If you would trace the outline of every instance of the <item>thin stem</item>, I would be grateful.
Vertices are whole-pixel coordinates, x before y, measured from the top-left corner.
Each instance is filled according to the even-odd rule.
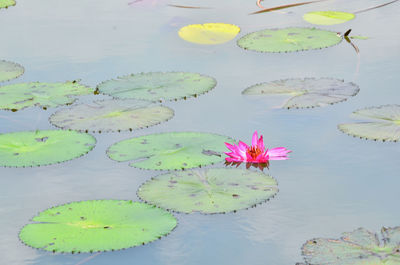
[[[352,13],[356,14],[364,12],[375,9],[386,6],[387,5],[394,3],[400,0],[393,0],[393,1],[385,3],[380,5],[374,6],[364,9],[358,10]]]

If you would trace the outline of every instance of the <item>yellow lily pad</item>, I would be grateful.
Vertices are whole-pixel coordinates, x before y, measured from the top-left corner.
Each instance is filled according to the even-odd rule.
[[[206,23],[204,24],[194,24],[186,26],[181,28],[178,33],[181,38],[189,42],[208,45],[221,44],[229,41],[235,38],[240,31],[239,27],[231,24],[219,23]]]
[[[344,23],[355,18],[355,15],[351,13],[335,11],[313,11],[315,12],[310,12],[305,14],[303,17],[306,21],[312,24],[323,25],[332,25]]]

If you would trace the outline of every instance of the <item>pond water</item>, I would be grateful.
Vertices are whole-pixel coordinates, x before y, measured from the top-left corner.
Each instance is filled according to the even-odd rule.
[[[52,82],[80,79],[82,83],[94,87],[102,81],[130,73],[157,71],[182,71],[202,73],[216,78],[218,83],[215,89],[201,97],[164,104],[176,110],[174,118],[160,125],[128,133],[95,134],[97,141],[95,149],[84,157],[60,164],[34,168],[0,168],[0,264],[220,264],[285,265],[303,261],[300,248],[306,240],[316,237],[338,238],[341,233],[361,227],[378,232],[382,226],[399,226],[400,147],[398,143],[376,142],[350,137],[337,129],[337,124],[352,121],[349,115],[355,110],[366,107],[400,103],[399,81],[400,39],[398,32],[400,21],[398,3],[359,14],[354,20],[340,25],[319,27],[342,33],[351,28],[354,35],[369,36],[369,40],[353,40],[360,50],[358,57],[352,46],[345,42],[330,48],[303,52],[274,54],[246,51],[237,47],[236,40],[247,33],[266,28],[298,26],[311,27],[301,18],[304,13],[317,10],[336,10],[350,12],[381,3],[372,0],[329,1],[263,14],[248,16],[249,12],[258,11],[255,1],[232,1],[147,0],[131,5],[125,0],[106,1],[100,0],[18,0],[16,6],[0,10],[1,39],[0,46],[0,59],[17,62],[25,67],[25,75],[8,83],[39,81]],[[95,254],[55,254],[29,248],[18,240],[18,231],[39,212],[53,206],[74,201],[97,199],[115,199],[138,200],[136,190],[145,181],[159,173],[129,167],[127,163],[118,163],[105,156],[106,149],[115,142],[135,136],[159,132],[182,131],[213,132],[249,142],[255,129],[263,134],[267,147],[285,146],[293,151],[288,161],[272,161],[268,173],[277,179],[280,191],[275,198],[255,208],[222,215],[176,214],[179,224],[169,236],[147,245],[114,252]],[[280,109],[282,98],[264,101],[241,95],[241,91],[253,84],[281,79],[304,77],[333,77],[357,83],[360,87],[359,94],[345,102],[321,108],[294,110]],[[207,46],[190,43],[179,38],[177,31],[186,24],[220,22],[238,25],[242,29],[236,39],[221,45]],[[47,119],[56,109],[29,108],[18,112],[0,111],[0,133],[52,128]],[[187,9],[172,7],[166,4],[204,6],[212,9]],[[263,1],[265,7],[291,3],[283,0]],[[84,96],[78,102],[88,102],[106,96]]]

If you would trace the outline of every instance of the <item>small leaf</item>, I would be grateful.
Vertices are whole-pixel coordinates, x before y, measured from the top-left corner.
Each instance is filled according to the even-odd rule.
[[[229,41],[235,38],[240,31],[239,27],[231,24],[219,23],[206,23],[204,24],[194,24],[186,26],[180,29],[178,33],[181,38],[189,42],[200,44],[212,45],[215,44],[221,44]]]
[[[167,133],[147,135],[126,140],[124,140],[113,145],[108,149],[107,154],[111,159],[122,162],[131,161],[130,166],[144,169],[159,170],[176,170],[192,168],[211,164],[223,161],[225,159],[221,155],[226,149],[224,142],[232,142],[232,139],[228,137],[209,133],[185,132],[176,132],[174,133]]]
[[[2,60],[0,60],[0,82],[8,81],[9,80],[14,79],[20,76],[24,73],[24,70],[23,66],[20,65],[15,63]]]
[[[376,234],[370,232],[364,228],[360,228],[352,232],[344,233],[340,239],[332,239],[318,238],[309,240],[303,245],[302,252],[305,258],[306,264],[318,264],[341,265],[393,265],[400,264],[400,254],[399,250],[400,246],[398,241],[391,239],[399,238],[400,232],[400,227],[386,229],[387,233],[385,231],[386,227],[382,231],[384,242],[383,240],[384,245],[381,245]]]
[[[91,88],[82,85],[75,81],[70,82],[60,83],[46,83],[38,82],[13,84],[0,87],[0,109],[11,110],[19,110],[28,107],[40,106],[44,108],[55,107],[62,105],[71,104],[75,101],[75,96],[91,94],[94,92]]]
[[[238,46],[244,49],[260,52],[291,52],[315,49],[319,49],[335,45],[341,42],[342,38],[337,33],[313,28],[287,28],[283,29],[267,29],[251,33],[246,35],[237,41]]]
[[[294,79],[278,80],[266,83],[258,84],[245,89],[241,94],[248,95],[266,96],[269,95],[286,95],[292,97],[284,104],[283,108],[301,108],[320,107],[344,101],[348,99],[349,97],[354,96],[359,92],[359,87],[353,83],[346,83],[342,80],[327,78],[321,78],[317,79],[313,78],[306,78],[304,79]]]
[[[133,74],[106,81],[98,85],[98,90],[102,93],[121,99],[138,99],[154,101],[166,101],[184,99],[197,96],[205,93],[212,89],[216,86],[216,80],[213,78],[195,73],[173,72],[162,73],[160,72],[155,72],[151,73],[147,73]]]
[[[247,208],[266,201],[274,196],[278,191],[276,180],[271,177],[260,172],[255,172],[248,170],[221,168],[213,168],[201,171],[197,170],[184,171],[157,176],[144,184],[139,189],[138,196],[149,203],[154,204],[163,208],[179,212],[190,213],[195,212],[208,213],[225,213]]]
[[[6,8],[11,6],[15,6],[16,5],[16,1],[14,0],[0,0],[0,8]]]
[[[354,39],[365,40],[369,39],[369,37],[363,36],[350,36],[351,39]]]
[[[332,25],[344,23],[355,18],[355,15],[351,13],[335,11],[312,11],[314,12],[309,12],[304,15],[303,14],[303,19],[312,24],[323,25]]]
[[[113,100],[95,101],[94,103],[77,105],[69,109],[65,109],[57,112],[50,117],[50,122],[57,127],[64,129],[70,129],[80,131],[105,132],[110,132],[130,130],[134,130],[159,124],[172,118],[174,114],[173,110],[164,106],[145,101],[131,99],[125,100]]]
[[[11,167],[17,167],[40,166],[58,163],[70,160],[81,156],[89,152],[94,148],[96,141],[94,137],[88,134],[85,134],[72,131],[52,130],[45,131],[35,131],[0,134],[0,166]]]
[[[385,106],[374,107],[362,109],[357,111],[353,112],[353,115],[358,118],[367,119],[373,119],[369,121],[355,123],[343,124],[339,124],[338,127],[341,131],[347,134],[357,137],[373,140],[392,141],[396,141],[400,140],[400,105],[383,105]]]
[[[26,225],[21,231],[19,235],[20,239],[26,244],[32,247],[54,252],[84,253],[91,252],[117,250],[142,245],[156,240],[172,231],[178,223],[174,216],[166,211],[147,204],[137,202],[117,200],[93,200],[87,201],[75,202],[51,208],[42,212],[37,216],[32,219],[35,223]]]

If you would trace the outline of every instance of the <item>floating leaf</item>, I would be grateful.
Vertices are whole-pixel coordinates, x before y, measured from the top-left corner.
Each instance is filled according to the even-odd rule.
[[[216,85],[216,79],[195,73],[173,72],[161,73],[163,72],[154,72],[152,73],[147,73],[133,74],[106,81],[98,85],[98,90],[103,93],[117,98],[126,99],[140,99],[154,101],[159,101],[183,99],[191,97],[197,97],[197,95],[203,94],[214,88]]]
[[[337,44],[341,42],[342,37],[335,32],[326,31],[314,28],[287,28],[283,29],[266,29],[248,34],[238,40],[238,44],[241,48],[261,52],[292,52],[305,50],[326,48]]]
[[[344,23],[355,18],[355,15],[351,13],[335,11],[312,11],[314,12],[309,12],[303,15],[303,19],[312,24],[323,25],[332,25]]]
[[[224,161],[223,152],[227,150],[223,142],[228,142],[232,143],[232,139],[228,137],[209,133],[187,132],[176,132],[174,133],[167,133],[147,135],[122,141],[115,144],[110,147],[107,152],[108,156],[112,159],[121,162],[131,161],[130,166],[144,169],[159,170],[173,170],[193,168]]]
[[[46,130],[44,131],[34,131],[0,134],[0,166],[13,167],[17,167],[38,166],[54,164],[74,159],[83,155],[92,150],[96,142],[95,138],[89,134],[85,134],[72,131],[52,130]]]
[[[239,27],[235,25],[222,23],[206,23],[204,24],[194,24],[186,26],[181,28],[178,33],[181,38],[189,42],[200,44],[212,45],[217,44],[221,44],[229,41],[235,38],[240,31]]]
[[[32,220],[36,223],[26,225],[21,231],[19,235],[20,239],[26,244],[32,247],[54,252],[70,252],[74,253],[118,250],[145,244],[158,239],[166,235],[174,229],[177,223],[176,219],[173,215],[162,209],[146,204],[137,202],[118,200],[92,200],[71,203],[51,208],[42,212]]]
[[[221,168],[215,168],[202,171],[198,170],[184,171],[166,174],[155,177],[141,186],[138,191],[138,196],[150,203],[168,209],[180,212],[189,213],[193,212],[210,213],[221,213],[230,212],[251,207],[268,200],[278,192],[277,183],[275,179],[263,173],[248,170]]]
[[[348,98],[356,95],[359,91],[359,87],[353,83],[346,83],[342,80],[327,78],[322,78],[318,79],[312,78],[307,78],[303,79],[294,79],[278,80],[266,83],[258,84],[245,89],[241,94],[248,95],[287,95],[292,97],[285,103],[284,108],[302,108],[319,107],[344,101]]]
[[[75,81],[69,82],[70,81],[63,83],[44,83],[38,82],[13,84],[0,87],[0,109],[16,111],[27,107],[40,106],[45,109],[49,107],[55,107],[67,104],[71,104],[76,100],[72,97],[75,96],[90,94],[94,92],[91,88],[82,85]]]
[[[318,238],[309,240],[304,244],[302,249],[306,264],[318,264],[341,265],[393,265],[400,264],[400,227],[394,228],[382,228],[383,243],[381,246],[377,235],[363,228],[360,228],[352,232],[346,233],[339,239],[332,239]]]
[[[174,111],[170,108],[149,102],[131,99],[125,100],[113,100],[96,101],[91,104],[83,104],[74,106],[69,109],[65,109],[57,112],[50,117],[50,122],[57,127],[64,129],[70,129],[79,131],[108,132],[138,129],[155,125],[167,120],[173,117]]]
[[[338,125],[338,128],[343,132],[350,135],[357,137],[373,140],[392,141],[396,142],[396,141],[400,140],[400,105],[383,105],[385,106],[374,107],[362,109],[357,111],[353,112],[353,115],[358,118],[367,119],[373,119],[373,121],[361,122],[356,123],[342,124]]]
[[[365,40],[369,39],[369,37],[363,36],[359,36],[355,35],[357,36],[350,36],[351,39],[354,39]]]
[[[7,7],[16,5],[16,1],[14,0],[0,0],[0,8],[7,8]]]
[[[2,82],[10,80],[16,78],[20,76],[24,73],[24,68],[20,65],[12,62],[1,60],[0,61],[0,82]]]

